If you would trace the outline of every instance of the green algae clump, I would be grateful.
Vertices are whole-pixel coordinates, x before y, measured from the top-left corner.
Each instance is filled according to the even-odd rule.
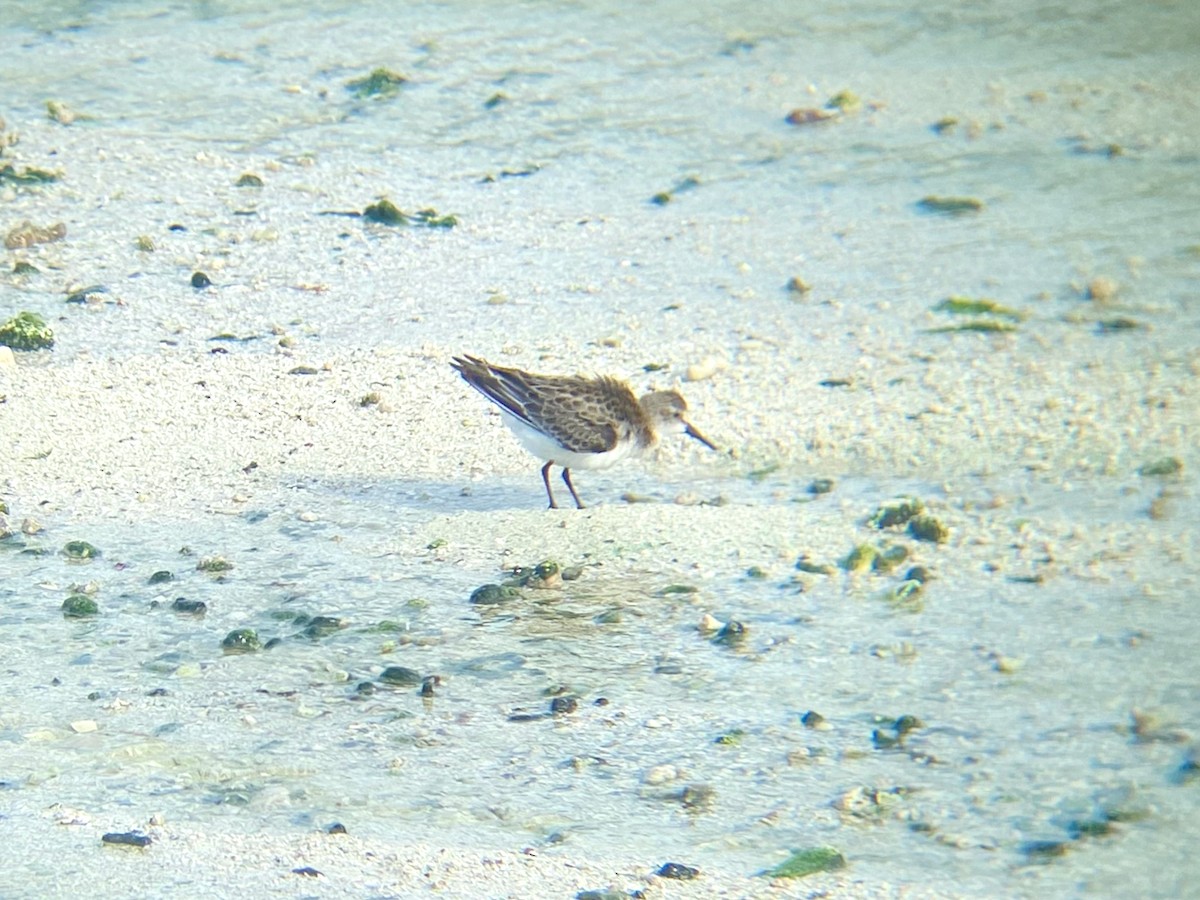
[[[263,645],[254,629],[244,628],[231,631],[222,641],[222,649],[227,654],[237,654],[254,652],[263,649]]]
[[[1183,462],[1176,457],[1169,456],[1143,464],[1137,470],[1137,475],[1144,477],[1164,477],[1178,475],[1183,471]]]
[[[925,508],[923,501],[915,497],[901,497],[882,504],[867,520],[867,525],[880,529],[903,525],[924,512]]]
[[[960,216],[980,212],[986,207],[983,201],[970,197],[943,196],[929,195],[918,201],[917,206],[920,211],[928,213],[951,216]]]
[[[345,86],[355,97],[362,99],[373,97],[388,98],[394,96],[408,80],[405,76],[383,67],[376,67],[369,75],[347,82]]]
[[[788,859],[761,874],[767,877],[774,878],[801,878],[815,873],[837,871],[846,867],[847,863],[842,853],[831,847],[819,847],[794,851]]]
[[[405,213],[390,200],[382,197],[378,202],[367,206],[362,213],[362,217],[368,221],[387,226],[397,227],[402,226],[412,226],[449,229],[455,227],[459,220],[453,215],[442,215],[432,208],[425,208],[411,214]]]
[[[1003,305],[994,300],[987,298],[973,298],[957,295],[953,295],[941,301],[933,307],[933,311],[948,313],[954,315],[991,315],[1015,321],[1021,321],[1026,317],[1023,312]]]
[[[0,326],[0,345],[7,346],[16,351],[32,351],[52,348],[54,344],[53,331],[41,316],[24,310]]]
[[[95,600],[84,594],[73,594],[64,600],[61,609],[64,618],[84,618],[94,616],[100,612]]]
[[[920,515],[909,521],[909,532],[915,539],[936,543],[943,543],[949,538],[949,529],[936,517],[929,515]]]
[[[472,592],[469,602],[476,605],[496,605],[518,599],[522,596],[519,590],[514,587],[495,584],[485,584]]]
[[[66,543],[61,551],[63,556],[70,560],[90,560],[100,556],[101,554],[100,550],[86,541],[76,540]]]
[[[868,544],[860,544],[852,550],[840,563],[841,568],[848,572],[853,573],[864,571],[872,567],[880,552],[875,547]]]
[[[826,108],[839,110],[844,113],[849,113],[858,111],[862,105],[862,100],[858,95],[849,90],[842,90],[830,98],[826,104]]]

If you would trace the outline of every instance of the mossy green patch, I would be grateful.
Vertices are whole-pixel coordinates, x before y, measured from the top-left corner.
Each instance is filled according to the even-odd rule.
[[[856,94],[849,90],[842,90],[830,98],[826,103],[826,107],[830,109],[837,109],[844,113],[856,112],[861,109],[862,103],[861,98]]]
[[[66,542],[62,550],[62,554],[68,559],[73,560],[90,560],[99,557],[101,554],[100,550],[86,541],[78,540]]]
[[[923,501],[916,497],[906,496],[882,503],[878,508],[867,520],[867,525],[880,529],[903,525],[916,516],[924,512],[925,508]]]
[[[908,529],[910,534],[919,540],[937,543],[943,543],[949,538],[949,529],[938,519],[931,515],[920,515],[910,520]]]
[[[853,549],[840,563],[841,568],[848,572],[861,572],[871,568],[879,554],[878,550],[870,544],[860,544]]]
[[[378,202],[367,206],[362,213],[363,218],[371,222],[394,227],[411,226],[449,229],[459,224],[456,216],[439,214],[436,209],[426,208],[410,214],[403,211],[387,198],[381,198]]]
[[[16,351],[31,351],[51,348],[54,344],[53,331],[41,316],[24,310],[0,326],[0,345],[7,346]]]
[[[980,212],[985,208],[984,202],[973,197],[957,196],[945,196],[929,195],[918,201],[917,206],[920,211],[928,213],[952,216],[960,216]]]
[[[37,168],[25,167],[18,171],[12,164],[6,164],[0,168],[0,183],[9,183],[21,186],[41,185],[56,182],[61,177],[59,173]]]
[[[254,629],[244,628],[231,631],[222,641],[222,648],[226,654],[234,654],[254,652],[263,649],[263,645]]]
[[[1014,321],[1021,321],[1026,317],[1023,312],[1003,305],[994,300],[987,298],[974,298],[957,295],[953,295],[943,300],[934,306],[932,311],[948,313],[954,315],[991,315]]]
[[[395,95],[408,80],[405,76],[383,67],[378,67],[366,76],[348,81],[344,87],[356,97],[362,99],[373,97],[389,98]]]
[[[1138,468],[1137,474],[1144,477],[1166,477],[1180,474],[1184,467],[1181,460],[1173,456],[1168,456],[1144,464]]]
[[[818,847],[794,851],[788,859],[762,873],[765,877],[778,878],[800,878],[820,872],[827,872],[840,870],[846,867],[847,863],[842,853],[831,847]]]
[[[74,594],[66,598],[61,607],[62,614],[66,618],[82,618],[94,616],[100,612],[95,600],[85,594]]]

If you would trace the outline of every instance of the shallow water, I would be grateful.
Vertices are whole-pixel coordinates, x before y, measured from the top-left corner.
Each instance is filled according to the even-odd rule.
[[[271,351],[282,327],[313,357],[359,347],[581,347],[614,333],[648,357],[684,358],[753,335],[797,358],[824,352],[853,370],[861,342],[889,333],[901,347],[942,321],[927,310],[948,293],[986,294],[1030,312],[1018,351],[1038,337],[1123,372],[1184,359],[1197,342],[1195,216],[1200,155],[1194,53],[1200,16],[1191,5],[1076,4],[1067,20],[1032,4],[984,13],[967,4],[656,4],[631,15],[616,7],[445,4],[309,3],[303,16],[268,4],[15,4],[0,17],[2,116],[21,139],[4,160],[65,171],[57,186],[6,188],[3,223],[67,221],[70,240],[21,252],[42,274],[0,277],[0,309],[43,312],[59,338],[54,358]],[[990,458],[982,435],[978,478],[949,490],[888,476],[841,480],[834,499],[812,501],[796,476],[653,487],[658,498],[688,490],[750,508],[797,508],[796,528],[829,529],[903,491],[946,500],[973,536],[941,554],[913,545],[940,569],[919,613],[883,601],[891,581],[838,575],[797,580],[790,560],[653,559],[633,532],[613,534],[621,549],[574,584],[494,611],[469,605],[470,591],[499,574],[474,563],[395,549],[399,537],[438,529],[442,514],[466,510],[465,527],[542,502],[535,474],[476,485],[301,481],[261,490],[249,512],[142,523],[57,520],[27,542],[49,556],[0,549],[5,685],[0,751],[10,845],[35,831],[52,802],[80,808],[124,831],[159,811],[170,821],[285,832],[343,821],[354,833],[625,856],[755,873],[794,847],[831,843],[848,855],[856,878],[978,895],[1181,894],[1199,874],[1183,849],[1195,841],[1194,785],[1175,783],[1200,707],[1193,643],[1196,535],[1180,524],[1196,503],[1189,475],[1177,489],[1175,518],[1147,521],[1157,487],[1133,479],[1087,482],[1071,493],[1037,480],[1016,459]],[[389,229],[322,212],[359,210],[384,193],[406,210],[431,206],[462,221],[452,230]],[[793,128],[782,117],[845,89],[861,94],[866,108],[838,123]],[[444,678],[430,703],[409,689],[354,693],[389,664]],[[1065,856],[1031,862],[1026,842],[1067,840],[1072,824],[1120,814],[1114,835],[1072,841]],[[355,100],[343,85],[380,64],[412,80],[392,101]],[[89,623],[64,622],[57,608],[69,584],[98,579],[103,616]],[[706,611],[746,622],[751,636],[740,650],[712,644],[694,627]],[[978,197],[988,208],[973,218],[921,215],[914,204],[929,195]],[[1080,349],[1079,330],[1120,314],[1152,327]],[[223,656],[220,638],[241,626],[284,641],[264,653]],[[1120,301],[1102,311],[1080,305],[1084,283],[1099,273],[1121,281]],[[907,713],[927,723],[896,749],[876,750],[870,734]],[[573,715],[511,722],[513,711],[543,711],[558,688],[580,697]],[[348,627],[316,641],[296,635],[309,615],[344,617]],[[77,566],[55,552],[73,537],[101,546],[101,560]],[[44,101],[58,99],[89,116],[65,127],[44,118]],[[223,582],[195,571],[196,558],[216,553],[236,564]],[[625,476],[594,475],[584,490],[614,504]],[[97,305],[64,306],[65,293],[93,283],[108,288]],[[39,877],[71,864],[28,851],[21,872]],[[179,595],[209,604],[200,620],[161,607]],[[712,802],[689,810],[678,795],[687,785],[712,787]],[[700,182],[661,208],[648,200],[692,175]],[[796,274],[815,286],[803,305],[781,288]],[[1161,722],[1134,735],[1130,710],[1150,709]],[[846,811],[834,805],[863,787],[881,793]],[[811,732],[798,719],[813,708],[834,728]],[[972,347],[944,345],[971,378]],[[665,763],[680,777],[647,785],[647,772]],[[264,177],[262,190],[233,186],[245,170]],[[168,587],[146,585],[158,568],[179,575]],[[929,127],[945,115],[960,121],[941,137]],[[216,283],[200,292],[188,284],[197,269]],[[1016,498],[999,513],[986,506],[997,492]]]
[[[1189,581],[1144,570],[1156,562],[1137,552],[1057,573],[1045,585],[957,570],[960,555],[912,544],[915,561],[941,565],[919,608],[895,607],[883,598],[895,581],[868,576],[810,576],[804,591],[786,567],[753,576],[705,578],[600,560],[562,590],[534,590],[502,608],[472,606],[467,595],[492,573],[464,571],[450,560],[386,552],[389,533],[423,514],[398,502],[380,519],[360,503],[315,491],[306,497],[319,522],[298,522],[291,511],[263,509],[221,522],[70,529],[102,547],[105,556],[86,565],[6,547],[1,554],[8,700],[0,739],[8,746],[9,825],[29,830],[54,802],[132,827],[155,811],[169,820],[225,829],[308,830],[340,821],[362,836],[437,835],[443,842],[538,847],[544,852],[680,858],[714,869],[757,872],[790,847],[830,843],[851,855],[856,878],[928,884],[969,895],[1107,890],[1148,854],[1165,867],[1138,877],[1147,895],[1171,896],[1189,876],[1168,835],[1190,828],[1191,790],[1172,781],[1183,760],[1178,734],[1198,702],[1186,622]],[[1032,865],[1019,849],[1033,840],[1066,841],[1073,823],[1103,821],[1106,815],[1127,819],[1112,837],[1085,839],[1064,859]],[[102,616],[83,623],[63,619],[56,606],[69,584],[97,581]],[[443,679],[430,699],[411,687],[356,691],[391,664]],[[705,610],[744,622],[750,635],[741,647],[722,646],[695,631]],[[1029,517],[1028,537],[1061,534],[1062,510],[1035,502],[1005,511],[1005,519]],[[1123,496],[1085,509],[1092,528],[1120,530],[1140,499]],[[283,642],[259,654],[223,655],[220,639],[244,626]],[[877,749],[872,737],[904,714],[924,722],[899,748]],[[1185,720],[1160,722],[1139,739],[1132,731],[1131,708],[1178,710]],[[514,722],[513,714],[543,714],[557,694],[579,697],[575,713]],[[314,614],[342,618],[346,627],[320,639],[301,633]],[[196,571],[197,557],[217,552],[235,564],[221,579]],[[841,499],[856,504],[885,497],[872,485],[848,483]],[[177,596],[206,602],[204,618],[177,615],[166,607]],[[36,876],[72,863],[34,855],[24,865]],[[814,732],[799,721],[807,710],[819,711],[833,728]],[[680,800],[684,788],[715,791],[694,810]],[[815,521],[842,517],[838,504],[813,502]],[[148,575],[163,568],[177,575],[168,585],[148,586]],[[663,764],[678,770],[661,784],[648,774]],[[97,721],[97,732],[73,734],[72,723]],[[1012,674],[999,671],[999,658],[1016,660]],[[53,538],[26,540],[53,551]]]

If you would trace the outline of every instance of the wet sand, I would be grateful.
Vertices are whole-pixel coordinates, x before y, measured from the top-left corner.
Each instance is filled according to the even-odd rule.
[[[4,232],[21,220],[67,221],[67,240],[8,252],[41,272],[2,276],[4,310],[38,309],[56,330],[56,349],[0,365],[1,498],[38,547],[100,534],[114,545],[107,567],[87,570],[116,621],[98,646],[64,635],[57,603],[78,572],[15,554],[0,559],[8,586],[11,692],[2,728],[13,812],[0,823],[18,865],[0,874],[0,894],[26,896],[31,879],[56,877],[57,895],[100,895],[561,897],[604,888],[668,897],[1031,895],[1139,884],[1148,896],[1170,896],[1192,881],[1188,785],[1178,783],[1200,707],[1188,623],[1198,577],[1194,446],[1199,407],[1193,236],[1178,231],[1196,182],[1191,88],[1172,40],[1108,53],[1118,27],[1100,22],[1091,42],[1002,20],[942,33],[877,10],[805,22],[772,7],[698,28],[684,9],[663,11],[664,45],[638,44],[631,20],[574,12],[558,33],[531,10],[503,40],[423,10],[403,46],[415,80],[403,106],[355,103],[343,89],[378,38],[372,18],[318,4],[309,20],[289,24],[268,8],[202,21],[128,14],[21,30],[4,162],[64,169],[62,183],[31,189],[4,184]],[[222,627],[265,620],[276,576],[254,571],[252,548],[301,545],[284,571],[306,573],[321,603],[366,606],[355,578],[379,596],[363,621],[402,615],[388,586],[421,577],[446,586],[413,628],[446,668],[478,629],[461,587],[546,557],[583,565],[646,631],[573,631],[563,644],[529,613],[492,639],[537,661],[546,674],[613,697],[615,712],[537,736],[469,727],[536,693],[485,691],[463,670],[427,729],[480,768],[461,776],[487,807],[497,759],[533,768],[530,805],[503,832],[439,847],[417,812],[392,836],[386,809],[346,802],[347,835],[326,835],[299,810],[375,788],[395,746],[389,730],[357,783],[338,761],[297,777],[259,746],[298,740],[339,748],[360,724],[317,691],[311,719],[265,707],[248,685],[285,692],[376,675],[389,656],[353,646],[236,670],[207,633],[196,652],[170,628],[140,618],[154,531],[202,547],[236,546],[249,591],[213,604]],[[537,465],[448,364],[463,351],[535,371],[617,374],[639,389],[679,387],[717,454],[681,438],[606,473],[576,473],[588,510],[546,511]],[[597,827],[589,844],[587,801],[543,827],[542,810],[579,783],[556,773],[602,746],[625,764],[606,799],[630,827]],[[172,799],[205,782],[258,785],[259,765],[296,795],[246,814],[270,822],[251,835]],[[694,769],[717,783],[718,808],[696,828],[636,795],[656,762]],[[903,544],[932,574],[919,612],[886,605],[898,577],[838,565],[861,544]],[[462,217],[452,230],[389,229],[325,212],[359,209],[382,193]],[[797,846],[825,843],[846,851],[851,869],[791,884],[753,876]],[[883,501],[918,495],[950,534],[936,545],[865,524]],[[1016,310],[1011,331],[939,333],[960,320],[935,308],[949,294],[991,297]],[[209,708],[211,752],[238,758],[224,770],[152,729]],[[809,130],[783,122],[790,108],[817,107],[850,83],[867,101],[854,116]],[[916,710],[931,721],[911,752],[871,746],[874,717]],[[730,662],[696,631],[705,614],[749,621],[752,653]],[[165,679],[182,710],[155,711],[143,672],[168,648],[185,661]],[[938,218],[914,208],[926,194],[980,196],[981,215]],[[1125,815],[1106,841],[1065,837],[1100,807]],[[913,801],[860,816],[846,799],[912,788]],[[655,653],[683,667],[691,693],[659,692]],[[738,727],[751,735],[745,759],[712,758],[714,739]],[[146,851],[103,847],[99,834],[138,828],[156,839]],[[95,116],[67,125],[42,117],[48,95]],[[128,683],[99,664],[138,639]],[[671,859],[703,870],[694,883],[651,878]],[[836,726],[826,737],[795,724],[812,703]],[[411,761],[414,781],[446,777],[434,753]],[[164,778],[162,797],[125,793],[124,770],[140,785]],[[1048,866],[1027,852],[1040,839],[1063,848]],[[679,604],[655,592],[677,581],[697,589]],[[321,547],[348,546],[350,562],[324,567]],[[105,284],[89,304],[63,304],[70,291]],[[264,190],[233,187],[242,171],[262,173]],[[1165,458],[1183,469],[1164,476],[1140,474]],[[798,571],[800,558],[827,566],[831,575]],[[222,704],[250,710],[223,724]],[[665,206],[649,197],[684,184]]]

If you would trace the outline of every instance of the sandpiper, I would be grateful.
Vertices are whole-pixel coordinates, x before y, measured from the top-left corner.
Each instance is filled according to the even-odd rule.
[[[502,418],[526,450],[546,463],[541,470],[551,508],[558,508],[548,477],[553,464],[563,467],[562,477],[579,509],[584,507],[570,477],[571,468],[605,469],[634,453],[640,453],[656,445],[660,433],[685,433],[715,451],[715,445],[685,421],[686,401],[677,391],[655,391],[638,398],[626,383],[608,376],[597,377],[540,375],[491,364],[480,358],[467,355],[454,358],[452,365],[466,382],[498,406]]]

